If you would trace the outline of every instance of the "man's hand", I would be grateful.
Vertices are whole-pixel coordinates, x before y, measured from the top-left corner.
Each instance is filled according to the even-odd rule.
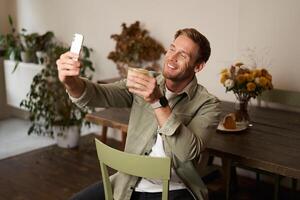
[[[162,95],[157,84],[157,82],[155,78],[141,73],[135,72],[131,72],[129,77],[128,75],[127,78],[127,86],[130,92],[131,92],[140,96],[144,98],[145,101],[152,104],[153,103],[157,101]],[[162,127],[167,120],[168,118],[171,114],[171,110],[170,106],[165,106],[167,107],[162,107],[155,109],[154,110],[157,121],[159,126]]]
[[[75,77],[79,77],[80,69],[80,63],[78,60],[79,55],[69,52],[65,52],[67,53],[62,54],[58,60],[56,62],[58,70],[59,78],[59,79],[62,83],[67,84]]]
[[[79,55],[69,52],[65,52],[67,53],[62,54],[58,60],[56,61],[58,72],[59,79],[65,86],[71,96],[76,97],[80,97],[84,90],[85,89],[85,85],[83,81],[79,78],[80,72],[81,63],[78,60]]]
[[[157,84],[157,82],[155,78],[144,74],[133,71],[127,78],[127,86],[130,92],[131,92],[140,96],[144,98],[145,101],[149,103],[153,103],[159,99],[162,95]]]

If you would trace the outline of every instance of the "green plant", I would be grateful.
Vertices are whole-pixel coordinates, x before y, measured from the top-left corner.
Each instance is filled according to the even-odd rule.
[[[54,32],[48,31],[41,35],[37,33],[27,33],[26,29],[22,28],[20,33],[17,32],[15,27],[11,16],[9,14],[8,19],[10,25],[10,29],[11,29],[9,33],[5,35],[0,35],[0,46],[4,51],[4,58],[12,60],[17,61],[15,66],[13,72],[15,71],[18,65],[19,61],[22,61],[21,56],[22,52],[28,56],[29,61],[34,63],[38,63],[36,52],[39,51],[45,52],[48,51],[48,47],[53,43],[54,36]]]
[[[49,31],[48,31],[42,35],[41,35],[37,33],[32,33],[28,34],[25,32],[28,32],[24,28],[20,37],[21,38],[22,50],[28,54],[32,63],[38,63],[36,55],[36,52],[40,51],[45,52],[46,52],[49,46],[53,42],[54,34],[53,32]]]
[[[30,120],[32,124],[28,131],[28,134],[34,133],[53,136],[53,126],[59,126],[66,127],[74,125],[80,125],[83,123],[85,115],[88,110],[82,110],[72,103],[68,96],[64,87],[58,78],[58,74],[56,62],[60,55],[68,50],[63,44],[53,43],[49,44],[47,54],[49,58],[49,61],[46,67],[38,74],[33,79],[30,91],[27,95],[27,98],[22,101],[20,105],[30,112]],[[91,79],[91,76],[88,77],[87,70],[94,71],[93,65],[90,59],[90,52],[93,50],[84,46],[81,53],[81,61],[83,66],[80,73],[84,77]]]
[[[150,36],[148,31],[140,27],[140,22],[136,20],[136,22],[127,27],[125,23],[122,24],[122,32],[119,34],[115,34],[111,35],[111,38],[116,41],[115,50],[109,53],[108,58],[117,64],[117,66],[120,71],[121,76],[124,75],[122,69],[126,65],[131,67],[135,67],[137,68],[142,66],[145,62],[152,67],[155,68],[157,65],[156,61],[160,59],[161,55],[164,54],[165,50],[163,46],[158,42]]]
[[[35,50],[38,51],[46,51],[48,47],[53,41],[54,37],[54,33],[52,31],[48,31],[42,35],[39,35],[36,39]]]
[[[15,27],[11,16],[9,14],[8,19],[10,26],[10,32],[4,35],[5,34],[0,34],[0,49],[1,47],[4,51],[4,58],[6,59],[10,59],[18,61],[20,61],[20,53],[22,49],[22,47],[20,39],[20,34],[18,34]]]

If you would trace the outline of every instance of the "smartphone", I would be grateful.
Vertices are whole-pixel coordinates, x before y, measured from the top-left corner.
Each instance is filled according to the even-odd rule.
[[[72,43],[71,45],[70,52],[74,53],[79,54],[82,46],[84,37],[83,36],[82,34],[75,33],[73,37]]]

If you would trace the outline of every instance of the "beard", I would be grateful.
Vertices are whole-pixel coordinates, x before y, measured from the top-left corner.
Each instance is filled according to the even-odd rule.
[[[174,82],[178,82],[188,80],[186,79],[191,79],[194,75],[195,74],[194,70],[194,66],[189,65],[185,70],[180,70],[180,68],[178,68],[173,71],[169,69],[166,68],[168,68],[167,64],[168,63],[164,64],[164,68],[163,69],[162,74],[166,80],[167,79],[168,79]]]

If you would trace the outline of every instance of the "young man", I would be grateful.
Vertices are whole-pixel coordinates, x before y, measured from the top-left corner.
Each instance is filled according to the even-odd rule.
[[[210,44],[206,37],[193,28],[177,30],[174,39],[165,56],[162,74],[156,77],[148,76],[141,73],[134,73],[125,80],[110,84],[99,85],[83,79],[79,78],[80,62],[74,60],[79,57],[69,52],[62,55],[57,62],[59,78],[66,88],[73,102],[80,106],[105,107],[131,107],[131,112],[125,148],[126,152],[143,155],[156,156],[167,156],[172,158],[172,171],[171,175],[169,199],[207,199],[207,190],[195,168],[207,143],[212,131],[214,131],[218,122],[219,110],[219,100],[208,92],[204,87],[198,84],[195,74],[203,69],[210,55]],[[155,180],[144,179],[120,173],[111,176],[113,186],[114,200],[143,199],[160,199],[162,190],[161,183]],[[102,182],[98,182],[77,194],[71,199],[104,199]]]

